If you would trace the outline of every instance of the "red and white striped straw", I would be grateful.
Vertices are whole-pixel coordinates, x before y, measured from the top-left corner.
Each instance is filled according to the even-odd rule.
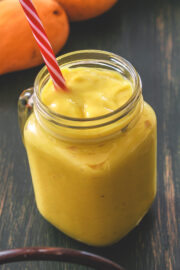
[[[55,86],[55,88],[62,88],[63,90],[67,90],[66,84],[57,62],[56,58],[52,49],[52,47],[48,39],[41,21],[33,4],[31,0],[19,0],[22,7],[24,11],[31,28],[34,36],[40,49],[41,54],[45,62],[47,67]]]

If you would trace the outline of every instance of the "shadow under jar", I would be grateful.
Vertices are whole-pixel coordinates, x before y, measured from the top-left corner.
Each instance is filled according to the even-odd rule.
[[[75,118],[55,113],[42,103],[41,92],[49,79],[49,75],[45,66],[36,77],[34,88],[26,90],[21,94],[19,101],[19,120],[25,147],[27,151],[33,183],[37,206],[42,216],[56,227],[74,239],[90,245],[101,246],[113,244],[122,238],[137,225],[146,213],[153,202],[156,192],[156,117],[154,111],[147,103],[143,101],[141,80],[135,68],[126,60],[118,56],[108,52],[92,50],[86,50],[66,54],[58,58],[58,62],[61,68],[66,67],[72,69],[78,67],[86,67],[113,70],[120,73],[131,82],[133,90],[132,95],[125,104],[112,112],[104,115],[92,118]],[[33,109],[29,106],[33,97]]]

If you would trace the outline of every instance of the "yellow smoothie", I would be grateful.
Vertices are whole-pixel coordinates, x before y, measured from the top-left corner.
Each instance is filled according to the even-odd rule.
[[[32,176],[37,205],[41,214],[56,227],[71,237],[88,244],[98,246],[109,245],[119,240],[137,225],[148,210],[152,203],[156,193],[156,118],[154,110],[145,102],[140,108],[130,115],[126,115],[111,125],[100,127],[101,133],[107,135],[101,137],[97,129],[86,129],[82,130],[85,141],[80,134],[81,130],[74,131],[74,129],[64,132],[64,127],[60,126],[53,129],[54,133],[48,132],[51,122],[47,128],[45,121],[40,123],[34,112],[30,115],[24,129],[24,141],[27,152]],[[63,67],[62,72],[67,84],[69,92],[56,91],[51,80],[46,83],[41,92],[41,101],[52,112],[74,118],[87,119],[112,113],[120,107],[126,104],[133,94],[133,86],[131,81],[115,71],[100,68],[82,67],[71,68]],[[121,130],[122,124],[127,122],[138,114],[137,120],[133,125]],[[64,139],[69,131],[70,139]],[[59,136],[54,136],[56,129]],[[84,122],[77,123],[83,127]],[[80,140],[73,140],[79,136]],[[62,139],[59,135],[62,131]]]
[[[41,94],[41,98],[43,103],[47,106],[54,112],[68,116],[80,118],[87,118],[100,116],[114,111],[116,109],[124,104],[132,95],[133,91],[131,82],[120,74],[114,71],[103,69],[88,68],[82,67],[72,69],[68,68],[63,68],[62,72],[67,84],[68,92],[60,90],[61,91],[55,91],[54,86],[51,79],[46,84]]]

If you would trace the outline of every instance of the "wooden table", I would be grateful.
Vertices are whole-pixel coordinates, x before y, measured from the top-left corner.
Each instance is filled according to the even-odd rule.
[[[29,169],[26,154],[20,136],[17,119],[17,99],[22,90],[32,85],[35,77],[41,67],[0,76],[0,250],[28,246],[58,246],[75,248],[97,253],[113,260],[122,265],[128,270],[180,270],[180,264],[180,139],[180,43],[180,1],[130,0],[125,1],[119,0],[118,4],[108,13],[98,18],[84,22],[71,24],[71,33],[68,41],[61,53],[88,48],[100,49],[114,52],[129,60],[137,69],[142,77],[143,85],[143,92],[145,100],[150,103],[157,113],[158,123],[158,192],[154,205],[138,227],[116,245],[105,248],[93,248],[79,243],[71,239],[53,227],[41,217],[36,208]],[[7,265],[0,268],[17,270],[26,269],[55,269],[88,269],[83,267],[44,262],[42,263],[28,263]]]

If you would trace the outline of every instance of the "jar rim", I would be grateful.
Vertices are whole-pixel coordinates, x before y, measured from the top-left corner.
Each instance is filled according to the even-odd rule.
[[[35,101],[37,104],[39,109],[44,113],[50,117],[57,120],[60,119],[68,120],[72,122],[88,122],[92,123],[94,121],[100,120],[104,120],[116,115],[122,112],[123,113],[125,109],[132,105],[137,99],[138,101],[140,94],[141,96],[142,88],[142,84],[141,79],[138,73],[132,64],[127,60],[120,56],[110,52],[102,50],[98,50],[91,49],[87,50],[79,50],[67,53],[62,55],[58,57],[57,58],[58,63],[63,59],[73,57],[71,56],[78,55],[86,55],[87,53],[87,60],[94,60],[96,59],[91,59],[92,55],[93,54],[106,57],[109,57],[109,62],[113,61],[111,62],[117,65],[121,63],[122,64],[127,68],[131,75],[133,79],[134,86],[133,89],[133,93],[131,97],[122,105],[115,110],[111,111],[113,112],[108,113],[95,117],[84,118],[80,118],[68,116],[54,112],[50,109],[44,104],[42,103],[39,91],[40,85],[40,83],[44,74],[47,73],[48,80],[50,76],[49,74],[46,66],[43,67],[38,74],[35,79],[34,86],[34,96]],[[66,64],[63,65],[67,65],[67,62]]]

